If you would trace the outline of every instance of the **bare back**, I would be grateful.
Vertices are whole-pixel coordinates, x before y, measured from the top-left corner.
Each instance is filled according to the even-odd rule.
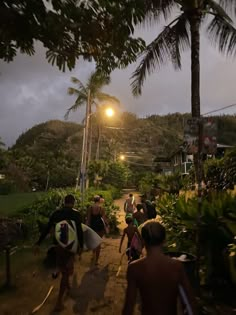
[[[135,233],[136,231],[137,233],[137,228],[135,226],[131,225],[127,227],[124,229],[124,234],[126,234],[128,238],[128,241],[130,244],[132,240]]]
[[[177,315],[177,308],[178,286],[181,284],[185,290],[187,295],[191,299],[191,290],[180,262],[174,260],[162,254],[153,257],[149,256],[129,265],[127,276],[129,286],[134,286],[139,290],[142,302],[142,315]],[[129,287],[126,294],[133,294],[129,292]]]

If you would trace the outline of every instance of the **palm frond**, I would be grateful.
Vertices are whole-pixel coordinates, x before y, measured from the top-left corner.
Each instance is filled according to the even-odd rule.
[[[66,112],[65,116],[63,117],[66,119],[68,119],[69,115],[71,112],[75,112],[79,108],[85,104],[86,104],[87,100],[87,96],[85,95],[80,95],[76,100],[76,102],[69,108],[68,109]]]
[[[107,101],[115,103],[120,104],[120,102],[116,97],[102,92],[98,92],[96,96],[97,100],[101,102],[103,101]]]
[[[95,70],[91,75],[88,80],[87,87],[87,89],[90,89],[91,93],[91,95],[96,95],[98,91],[100,91],[104,86],[109,84],[110,82],[110,76],[109,76],[98,70]]]
[[[81,88],[85,89],[85,87],[81,80],[79,80],[79,79],[75,77],[71,77],[71,82],[77,85],[78,85],[79,88]]]
[[[217,45],[220,51],[221,52],[228,55],[235,56],[236,54],[236,30],[233,25],[221,16],[219,15],[214,15],[213,19],[210,23],[207,29],[212,44]]]
[[[133,94],[136,96],[141,94],[141,88],[144,82],[147,73],[149,74],[153,72],[156,68],[158,69],[170,59],[176,69],[181,69],[181,51],[183,51],[190,47],[189,26],[189,22],[184,12],[176,19],[169,24],[159,35],[152,43],[148,45],[144,53],[142,54],[143,58],[140,64],[133,74],[131,78],[135,80],[131,83]]]
[[[172,15],[173,11],[177,9],[179,6],[179,5],[176,0],[164,0],[166,1],[160,0],[146,0],[145,3],[145,23],[152,23],[153,21],[155,22],[159,20],[159,18],[163,16],[166,21],[171,15]]]
[[[229,14],[236,15],[236,1],[234,0],[219,0],[219,5],[221,5]]]
[[[79,90],[72,87],[69,87],[67,91],[68,95],[79,95],[80,93],[80,91]]]
[[[232,19],[231,18],[226,12],[223,6],[218,3],[214,0],[207,0],[208,11],[209,10],[213,13],[220,16],[229,22],[232,23]]]

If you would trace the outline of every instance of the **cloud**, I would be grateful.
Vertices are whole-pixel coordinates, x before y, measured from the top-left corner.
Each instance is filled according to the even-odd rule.
[[[63,119],[66,109],[73,104],[74,98],[67,95],[67,88],[71,85],[70,76],[76,76],[85,82],[90,72],[94,69],[94,65],[79,61],[75,70],[71,72],[62,73],[55,67],[50,66],[45,59],[45,52],[42,46],[38,44],[36,56],[31,57],[18,55],[12,63],[8,64],[1,62],[0,89],[1,100],[0,111],[0,135],[7,144],[11,145],[21,133],[36,124],[51,119]],[[186,52],[183,56],[183,66],[182,71],[175,71],[171,65],[167,65],[157,72],[147,77],[143,89],[143,95],[138,98],[133,98],[130,87],[130,77],[137,64],[129,66],[126,70],[116,70],[112,75],[112,84],[105,88],[107,92],[119,98],[123,105],[124,110],[135,112],[138,116],[145,116],[151,114],[164,114],[172,112],[190,112],[191,108],[190,83],[190,54]],[[208,43],[206,39],[202,39],[201,44],[201,100],[202,112],[225,106],[236,102],[236,92],[235,88],[236,76],[236,60],[230,60],[223,57],[213,48]],[[151,28],[144,31],[138,31],[149,42],[157,35]],[[76,121],[82,121],[84,110],[73,113],[70,119]],[[236,113],[236,107],[227,112]]]

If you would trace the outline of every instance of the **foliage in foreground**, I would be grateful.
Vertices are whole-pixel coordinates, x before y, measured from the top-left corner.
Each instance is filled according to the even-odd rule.
[[[79,192],[75,192],[71,189],[57,189],[51,190],[46,193],[40,198],[29,205],[25,207],[20,211],[14,217],[22,219],[24,224],[24,229],[25,234],[24,236],[27,241],[34,242],[37,237],[38,237],[40,228],[47,222],[49,218],[53,211],[60,208],[63,204],[64,198],[67,194],[72,194],[75,196],[76,200],[75,208],[79,209],[84,221],[86,216],[86,208],[91,204],[93,200],[93,196],[98,194],[103,196],[105,200],[105,205],[104,205],[107,216],[110,222],[110,233],[118,233],[118,223],[115,214],[117,207],[113,205],[113,200],[119,196],[119,191],[113,187],[109,190],[96,190],[92,188],[87,191],[85,198],[85,208],[81,209],[80,199],[81,197]]]
[[[136,60],[137,54],[143,50],[145,44],[142,39],[133,37],[134,25],[140,22],[143,17],[143,4],[140,6],[134,5],[133,0],[128,7],[126,1],[93,1],[49,0],[45,1],[41,0],[6,0],[0,2],[0,58],[8,62],[12,61],[19,52],[32,56],[36,51],[35,43],[40,41],[46,49],[46,57],[49,63],[56,66],[64,72],[67,66],[70,71],[74,68],[77,60],[81,57],[88,61],[94,60],[99,68],[110,71],[117,67],[124,67]]]
[[[216,194],[209,195],[203,201],[201,211],[199,227],[197,224],[199,217],[197,198],[186,199],[184,195],[178,197],[169,195],[162,198],[159,203],[159,208],[160,214],[168,232],[168,245],[178,251],[185,251],[196,254],[196,239],[198,228],[200,235],[200,243],[203,269],[205,280],[208,284],[223,278],[227,281],[236,282],[235,272],[229,267],[235,264],[236,255],[235,248],[236,241],[235,237],[236,233],[236,198],[230,194],[225,192]]]

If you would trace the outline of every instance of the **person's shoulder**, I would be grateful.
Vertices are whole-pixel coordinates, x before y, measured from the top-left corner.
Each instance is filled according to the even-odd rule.
[[[73,209],[71,209],[74,216],[80,218],[81,218],[81,212],[77,209],[71,208]]]
[[[175,259],[172,258],[167,255],[164,256],[165,258],[166,263],[170,265],[170,267],[178,271],[181,271],[183,267],[182,263],[179,260]]]
[[[142,257],[144,258],[141,258],[130,263],[128,267],[128,269],[131,273],[134,272],[139,272],[139,270],[142,270],[143,266],[144,266],[146,261],[146,257]]]

